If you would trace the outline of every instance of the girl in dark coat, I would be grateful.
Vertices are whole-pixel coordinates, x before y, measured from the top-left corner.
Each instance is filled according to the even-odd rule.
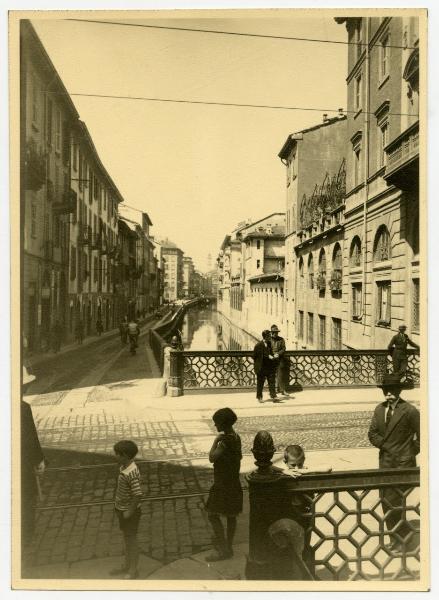
[[[236,529],[237,515],[242,512],[243,496],[239,475],[242,456],[240,436],[233,430],[233,426],[237,419],[236,414],[229,408],[223,408],[214,413],[213,420],[218,432],[222,432],[215,439],[209,454],[209,460],[214,466],[214,483],[210,490],[206,506],[208,517],[214,532],[216,554],[207,556],[206,561],[210,562],[227,559],[234,555],[232,547]],[[227,527],[225,533],[221,517],[226,517]]]

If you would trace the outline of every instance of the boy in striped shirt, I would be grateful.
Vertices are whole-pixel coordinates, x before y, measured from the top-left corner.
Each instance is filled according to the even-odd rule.
[[[114,446],[114,451],[119,464],[120,465],[115,496],[115,510],[119,520],[119,525],[124,537],[125,547],[125,565],[118,569],[111,571],[110,575],[120,575],[125,574],[124,579],[136,579],[138,575],[137,564],[138,566],[138,556],[137,533],[141,512],[139,504],[142,496],[140,485],[140,474],[134,459],[138,452],[138,447],[134,442],[127,440],[118,441]]]

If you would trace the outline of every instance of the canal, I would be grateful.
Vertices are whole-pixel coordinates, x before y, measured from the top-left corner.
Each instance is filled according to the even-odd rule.
[[[243,330],[235,326],[212,306],[206,307],[193,307],[186,313],[182,327],[182,341],[185,350],[252,350],[255,344],[258,340]]]

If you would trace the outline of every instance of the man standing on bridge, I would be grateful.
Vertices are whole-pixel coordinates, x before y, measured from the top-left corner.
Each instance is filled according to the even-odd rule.
[[[368,436],[371,444],[379,449],[379,469],[416,467],[416,456],[420,450],[420,415],[418,410],[399,396],[403,386],[399,380],[399,375],[393,374],[385,374],[380,386],[386,399],[376,407],[369,427]],[[405,500],[402,494],[403,489],[399,489],[388,487],[380,490],[380,494],[384,516],[388,532],[392,532],[390,550],[400,552],[410,540],[412,530],[403,517],[403,507]]]
[[[279,334],[279,329],[274,323],[271,327],[271,344],[273,352],[275,369],[276,371],[276,382],[277,392],[283,396],[286,396],[286,386],[288,382],[286,372],[288,364],[285,355],[286,348],[285,341]]]
[[[255,345],[253,354],[254,364],[254,368],[257,380],[257,392],[256,396],[259,402],[263,403],[263,389],[266,378],[268,382],[270,396],[274,402],[278,402],[276,394],[276,385],[275,381],[276,373],[276,367],[271,344],[271,334],[269,330],[264,330],[262,333],[262,340]]]
[[[388,346],[389,353],[392,357],[393,367],[393,373],[397,375],[401,378],[406,374],[408,364],[407,351],[407,346],[409,345],[417,349],[420,349],[418,345],[410,339],[406,332],[407,327],[404,324],[399,326],[399,333],[392,338]]]

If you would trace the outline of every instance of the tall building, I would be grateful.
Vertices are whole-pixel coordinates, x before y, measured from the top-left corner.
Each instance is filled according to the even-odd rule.
[[[85,335],[94,334],[96,330],[96,321],[101,319],[104,330],[117,326],[118,312],[114,294],[114,274],[118,249],[118,205],[123,199],[100,159],[85,123],[78,120],[72,129],[71,160],[71,186],[77,200],[75,211],[71,214],[70,225],[69,294],[69,309],[66,323],[69,337],[74,338],[78,321],[82,321]]]
[[[164,297],[166,302],[173,302],[183,297],[183,251],[179,248],[173,242],[168,239],[161,241],[162,253],[164,261]]]
[[[192,258],[187,256],[183,256],[183,283],[182,298],[191,298],[194,294],[194,274],[195,270]]]
[[[371,18],[340,18],[335,21],[345,24],[349,41],[347,85],[348,105],[347,134],[345,218],[344,229],[345,245],[343,257],[343,337],[348,348],[385,348],[400,324],[405,323],[413,340],[419,341],[420,325],[419,188],[419,20],[415,17],[375,17]]]
[[[23,259],[22,284],[22,331],[25,350],[30,351],[49,349],[52,327],[58,320],[65,335],[69,314],[69,249],[70,221],[77,208],[77,196],[71,185],[71,130],[78,118],[78,114],[66,89],[31,24],[23,19],[20,26],[21,51],[20,56],[21,80],[20,84],[21,102],[21,212]]]
[[[293,349],[342,348],[342,260],[344,233],[345,158],[346,152],[347,120],[340,110],[339,116],[328,119],[326,114],[322,123],[289,135],[278,155],[286,166],[286,227],[285,250],[286,259],[285,272],[285,335],[288,347]]]

